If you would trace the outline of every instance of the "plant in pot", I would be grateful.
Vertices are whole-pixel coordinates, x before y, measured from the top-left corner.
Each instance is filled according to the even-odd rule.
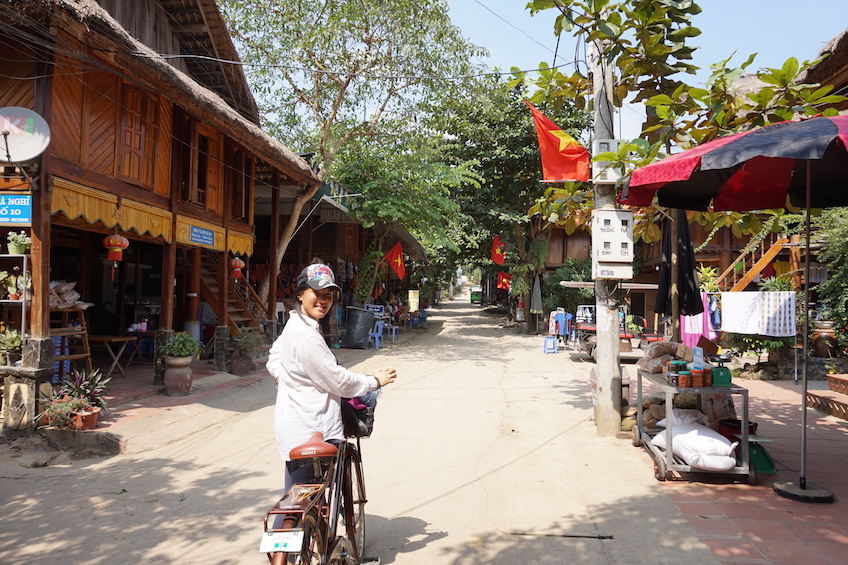
[[[165,369],[163,377],[163,382],[166,394],[173,396],[183,396],[189,393],[193,379],[192,371],[190,365],[192,359],[200,356],[204,350],[204,344],[186,332],[175,332],[161,348],[160,352],[164,357]]]
[[[15,255],[26,254],[32,245],[32,238],[23,230],[19,232],[10,231],[7,236],[9,254]]]
[[[72,429],[85,430],[96,427],[101,408],[92,406],[87,399],[69,395],[54,397],[43,413],[37,417],[37,422],[45,418],[48,426],[60,429]]]
[[[7,329],[0,333],[0,354],[4,358],[7,365],[14,366],[16,361],[20,359],[24,341],[24,337],[19,330]]]
[[[0,271],[0,281],[8,293],[10,300],[17,300],[31,289],[31,278],[29,275],[25,276],[19,273],[19,267],[15,267],[13,272],[4,271]]]
[[[71,396],[84,399],[91,406],[106,411],[106,402],[105,395],[108,391],[107,384],[111,381],[111,377],[107,377],[103,375],[100,369],[95,369],[91,371],[79,371],[73,368],[71,374],[65,376],[59,390],[60,395]]]
[[[243,329],[241,335],[237,337],[232,337],[230,345],[232,351],[230,359],[230,373],[237,375],[245,375],[249,373],[252,367],[255,354],[260,348],[264,342],[264,338],[259,330]]]

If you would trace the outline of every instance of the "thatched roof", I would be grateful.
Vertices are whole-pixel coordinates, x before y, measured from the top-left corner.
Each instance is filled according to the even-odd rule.
[[[834,85],[837,90],[844,90],[848,85],[848,28],[839,35],[828,42],[820,51],[817,58],[823,55],[828,55],[823,61],[815,65],[800,75],[798,81],[804,83],[817,83],[823,85]],[[848,104],[844,103],[836,105],[839,109],[848,109]]]
[[[255,154],[258,158],[284,173],[295,183],[302,186],[320,184],[320,181],[307,162],[242,115],[219,96],[175,67],[153,50],[132,36],[104,9],[94,0],[17,0],[13,6],[6,3],[0,4],[0,18],[26,23],[26,17],[49,21],[52,26],[68,30],[73,36],[82,37],[85,45],[107,51],[114,51],[113,57],[117,68],[124,78],[166,95],[208,124],[223,132]],[[74,26],[83,26],[85,33],[74,33]],[[205,5],[209,0],[201,0]]]

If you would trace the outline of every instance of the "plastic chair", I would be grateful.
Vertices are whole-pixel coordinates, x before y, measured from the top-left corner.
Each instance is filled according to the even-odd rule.
[[[374,325],[370,333],[369,334],[369,338],[373,338],[374,345],[375,349],[379,349],[380,347],[384,345],[383,332],[384,334],[384,321],[377,321]]]
[[[388,331],[391,336],[391,338],[392,342],[393,342],[397,341],[399,334],[399,326],[395,325],[389,325],[388,327]]]
[[[558,354],[558,345],[556,336],[546,336],[545,338],[543,352],[544,354],[551,353]]]

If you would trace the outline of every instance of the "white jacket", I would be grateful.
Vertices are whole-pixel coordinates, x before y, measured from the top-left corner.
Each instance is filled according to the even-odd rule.
[[[344,439],[340,408],[341,397],[349,398],[362,395],[379,385],[375,377],[352,372],[338,364],[320,331],[318,321],[292,310],[284,330],[271,347],[266,367],[278,383],[275,416],[275,434],[281,457],[288,462],[290,449],[307,441],[314,431],[322,431],[325,441]]]

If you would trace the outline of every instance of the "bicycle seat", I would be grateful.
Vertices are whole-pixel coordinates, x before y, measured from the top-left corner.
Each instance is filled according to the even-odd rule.
[[[295,460],[311,458],[332,457],[336,456],[338,452],[337,447],[325,441],[321,432],[314,432],[306,443],[297,446],[291,450],[289,454],[291,460]]]

